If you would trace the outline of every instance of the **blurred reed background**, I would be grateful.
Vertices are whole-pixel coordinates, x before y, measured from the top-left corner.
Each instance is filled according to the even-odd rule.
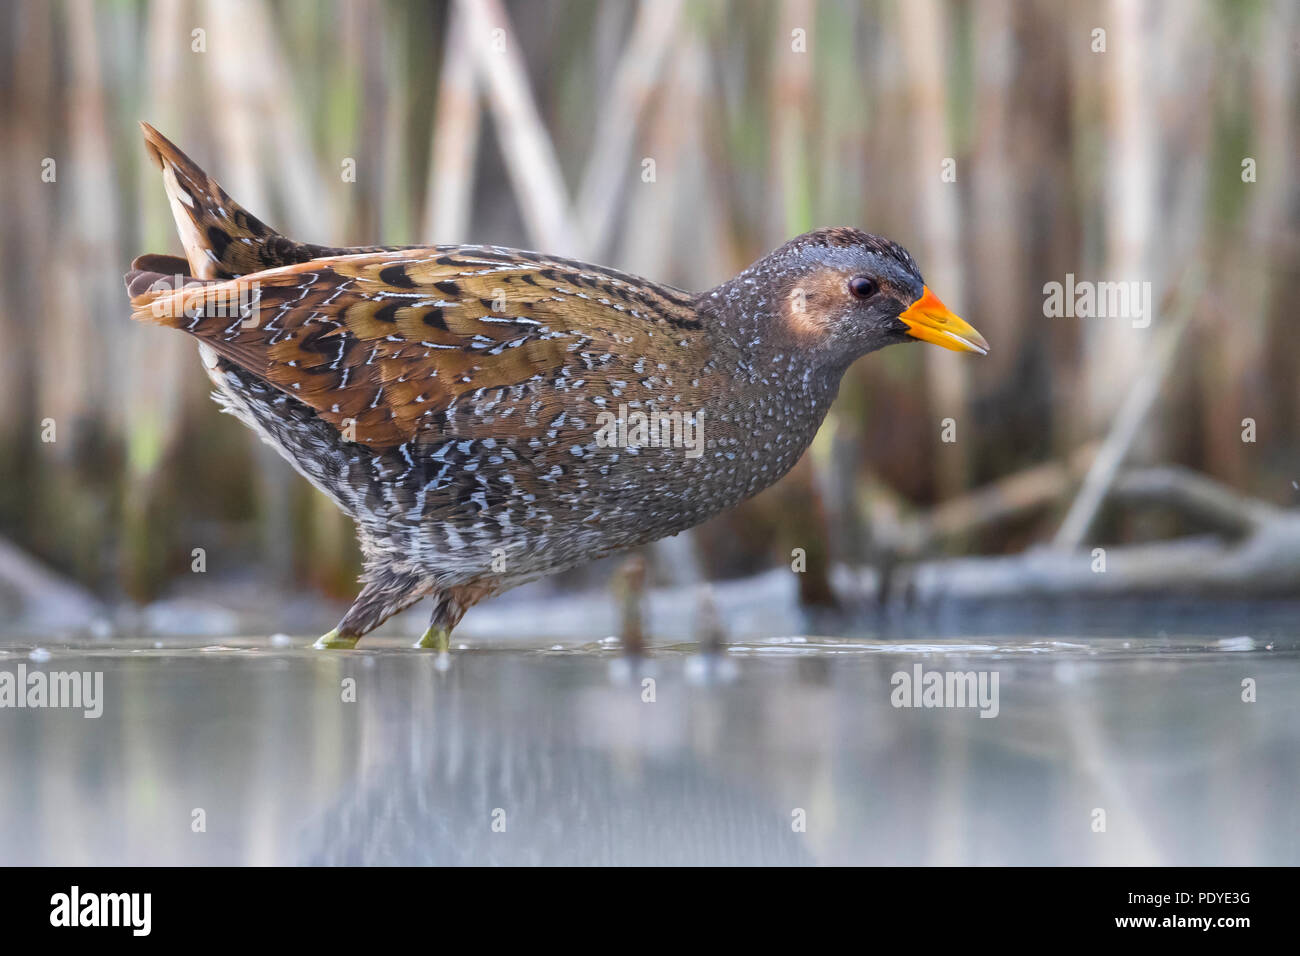
[[[997,522],[969,521],[918,550],[954,553],[1013,552],[1053,536],[1094,447],[1133,385],[1150,372],[1165,312],[1144,330],[1118,319],[1045,318],[1043,284],[1077,278],[1152,281],[1156,300],[1193,278],[1199,291],[1180,307],[1188,325],[1128,460],[1181,464],[1277,506],[1297,501],[1300,369],[1287,290],[1297,277],[1297,69],[1300,64],[1300,6],[1287,2],[811,2],[564,0],[438,4],[401,0],[17,1],[0,9],[4,124],[0,314],[0,537],[104,597],[147,601],[191,580],[192,548],[205,547],[209,576],[350,597],[358,565],[350,527],[331,505],[235,420],[216,413],[190,341],[131,324],[120,277],[135,254],[180,250],[157,171],[147,162],[135,122],[146,118],[187,151],[249,209],[292,238],[337,244],[482,241],[577,255],[694,290],[712,286],[790,236],[818,225],[851,224],[893,237],[914,252],[931,287],[994,344],[985,360],[918,347],[886,350],[855,365],[811,454],[777,487],[693,533],[652,575],[732,577],[789,561],[791,547],[808,548],[811,566],[884,560],[898,527],[965,493],[1018,474],[1051,487]],[[1105,516],[1098,535],[1122,542],[1180,532],[1176,517]],[[955,419],[958,441],[940,441],[942,419]],[[1244,418],[1257,422],[1258,441],[1242,442]],[[815,601],[822,576],[809,574],[804,596]],[[1256,161],[1257,181],[1242,181],[1246,157]]]

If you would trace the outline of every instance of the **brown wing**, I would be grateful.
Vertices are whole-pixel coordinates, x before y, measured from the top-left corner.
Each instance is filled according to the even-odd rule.
[[[495,247],[438,246],[423,249],[331,257],[180,290],[147,291],[133,298],[134,318],[185,329],[228,359],[309,405],[350,439],[379,450],[443,429],[457,403],[468,401],[500,413],[479,415],[475,434],[541,435],[572,403],[573,390],[601,402],[663,397],[690,390],[690,378],[702,374],[708,363],[708,336],[696,334],[702,326],[687,294],[596,266]],[[672,369],[649,357],[673,353]]]

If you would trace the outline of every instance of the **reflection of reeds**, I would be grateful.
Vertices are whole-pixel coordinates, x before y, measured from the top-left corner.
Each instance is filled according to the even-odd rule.
[[[831,522],[830,557],[866,554],[873,487],[897,501],[925,503],[1069,452],[1096,437],[1149,357],[1149,341],[1118,322],[1043,319],[1041,285],[1065,275],[1166,280],[1188,254],[1204,256],[1206,301],[1133,454],[1186,463],[1267,499],[1286,501],[1300,427],[1293,384],[1300,376],[1281,289],[1295,270],[1296,59],[1289,50],[1300,13],[1283,3],[1229,16],[1215,3],[1008,4],[787,2],[733,6],[699,0],[619,7],[464,0],[434,10],[412,0],[328,4],[154,0],[137,7],[72,0],[52,5],[32,1],[6,5],[0,64],[6,77],[0,254],[0,520],[5,534],[94,586],[148,596],[187,571],[193,546],[218,550],[214,568],[276,568],[281,577],[345,591],[356,560],[345,521],[247,434],[213,412],[187,342],[127,323],[119,276],[134,254],[178,249],[155,171],[143,158],[134,122],[149,118],[210,168],[244,204],[290,235],[319,242],[502,241],[588,256],[690,288],[706,288],[799,229],[848,222],[896,237],[917,254],[933,288],[991,338],[994,354],[979,363],[920,348],[893,350],[854,367],[810,463],[780,489],[697,535],[712,572],[735,572],[827,539],[804,521]],[[956,446],[937,441],[939,419],[959,419]],[[1090,30],[1108,29],[1108,52],[1091,52]],[[38,424],[55,418],[59,441],[42,445]],[[1239,440],[1245,417],[1259,422],[1259,443]],[[1242,157],[1256,159],[1258,182],[1241,182]],[[57,183],[39,181],[43,158],[57,161]],[[957,160],[957,183],[940,181],[943,158]],[[792,29],[806,30],[808,53],[791,50]],[[206,53],[189,49],[193,28],[206,30]],[[1007,545],[1047,536],[1047,521]],[[338,174],[347,158],[357,161],[355,184]],[[644,158],[656,162],[655,182],[641,181]],[[492,45],[493,25],[506,29],[504,49]],[[782,551],[763,554],[774,532]]]

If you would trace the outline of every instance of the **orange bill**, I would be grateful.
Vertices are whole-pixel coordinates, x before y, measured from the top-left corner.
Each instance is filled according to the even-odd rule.
[[[909,327],[908,334],[913,337],[952,350],[987,354],[989,345],[977,330],[949,310],[927,287],[923,287],[923,295],[898,317]]]

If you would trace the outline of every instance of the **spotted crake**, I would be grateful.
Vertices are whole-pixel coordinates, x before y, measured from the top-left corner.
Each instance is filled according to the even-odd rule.
[[[450,632],[474,603],[518,584],[690,528],[768,487],[790,469],[810,443],[850,363],[870,351],[914,339],[981,354],[988,344],[926,289],[912,256],[894,242],[850,228],[820,229],[791,240],[712,290],[695,294],[573,259],[494,246],[455,245],[337,248],[293,242],[250,215],[168,140],[144,124],[145,142],[162,175],[186,256],[142,255],[125,278],[136,320],[183,329],[196,339],[218,404],[253,429],[356,522],[364,563],[361,592],[339,624],[317,646],[350,646],[385,619],[426,596],[433,600],[432,621],[420,645],[445,647]]]

